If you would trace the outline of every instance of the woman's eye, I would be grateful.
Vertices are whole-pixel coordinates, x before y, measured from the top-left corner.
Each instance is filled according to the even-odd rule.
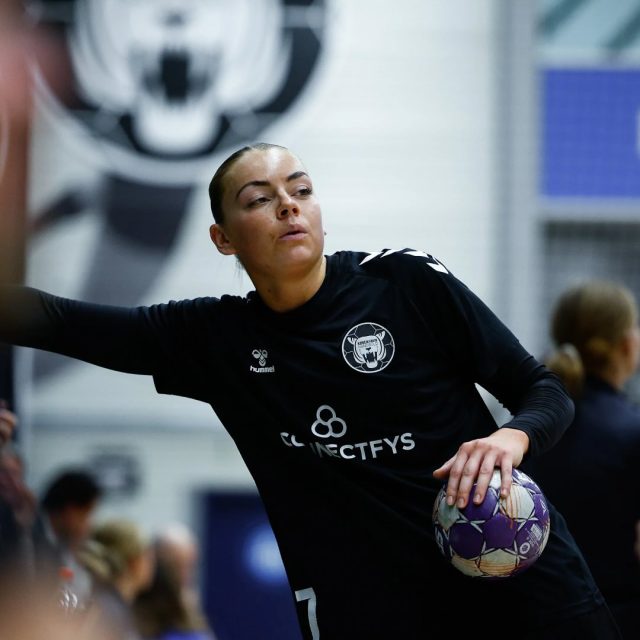
[[[302,196],[306,196],[311,195],[312,191],[313,190],[309,187],[305,186],[300,188],[296,191],[296,194]]]
[[[268,202],[268,198],[264,196],[259,196],[261,197],[254,198],[253,200],[249,201],[248,206],[251,207],[258,206],[267,202]]]

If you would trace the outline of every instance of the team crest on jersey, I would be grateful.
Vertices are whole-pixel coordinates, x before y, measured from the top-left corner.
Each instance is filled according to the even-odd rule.
[[[395,351],[395,344],[392,336],[387,329],[376,323],[367,322],[359,324],[351,328],[345,336],[342,343],[342,351],[344,359],[351,368],[363,373],[375,373],[386,368],[393,358]]]

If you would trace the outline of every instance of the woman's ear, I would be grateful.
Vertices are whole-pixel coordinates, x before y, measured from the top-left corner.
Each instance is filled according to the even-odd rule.
[[[212,241],[215,245],[220,253],[227,255],[234,255],[236,251],[221,225],[217,223],[215,223],[210,226],[210,236]]]

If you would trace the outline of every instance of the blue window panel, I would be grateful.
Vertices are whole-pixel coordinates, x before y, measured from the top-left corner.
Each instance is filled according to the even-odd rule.
[[[640,69],[569,69],[555,68],[542,71],[542,160],[540,192],[548,198],[562,198],[627,199],[640,197],[640,156],[639,152],[640,92]]]

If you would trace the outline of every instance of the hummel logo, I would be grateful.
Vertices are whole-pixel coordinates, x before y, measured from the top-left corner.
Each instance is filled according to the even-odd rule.
[[[267,366],[268,351],[264,349],[254,349],[252,352],[252,356],[256,359],[259,366],[257,367],[250,365],[249,368],[250,371],[256,373],[275,373],[275,366]]]
[[[265,366],[267,357],[268,357],[268,351],[266,350],[261,350],[255,349],[252,353],[253,357],[257,359],[260,365],[261,366]]]

